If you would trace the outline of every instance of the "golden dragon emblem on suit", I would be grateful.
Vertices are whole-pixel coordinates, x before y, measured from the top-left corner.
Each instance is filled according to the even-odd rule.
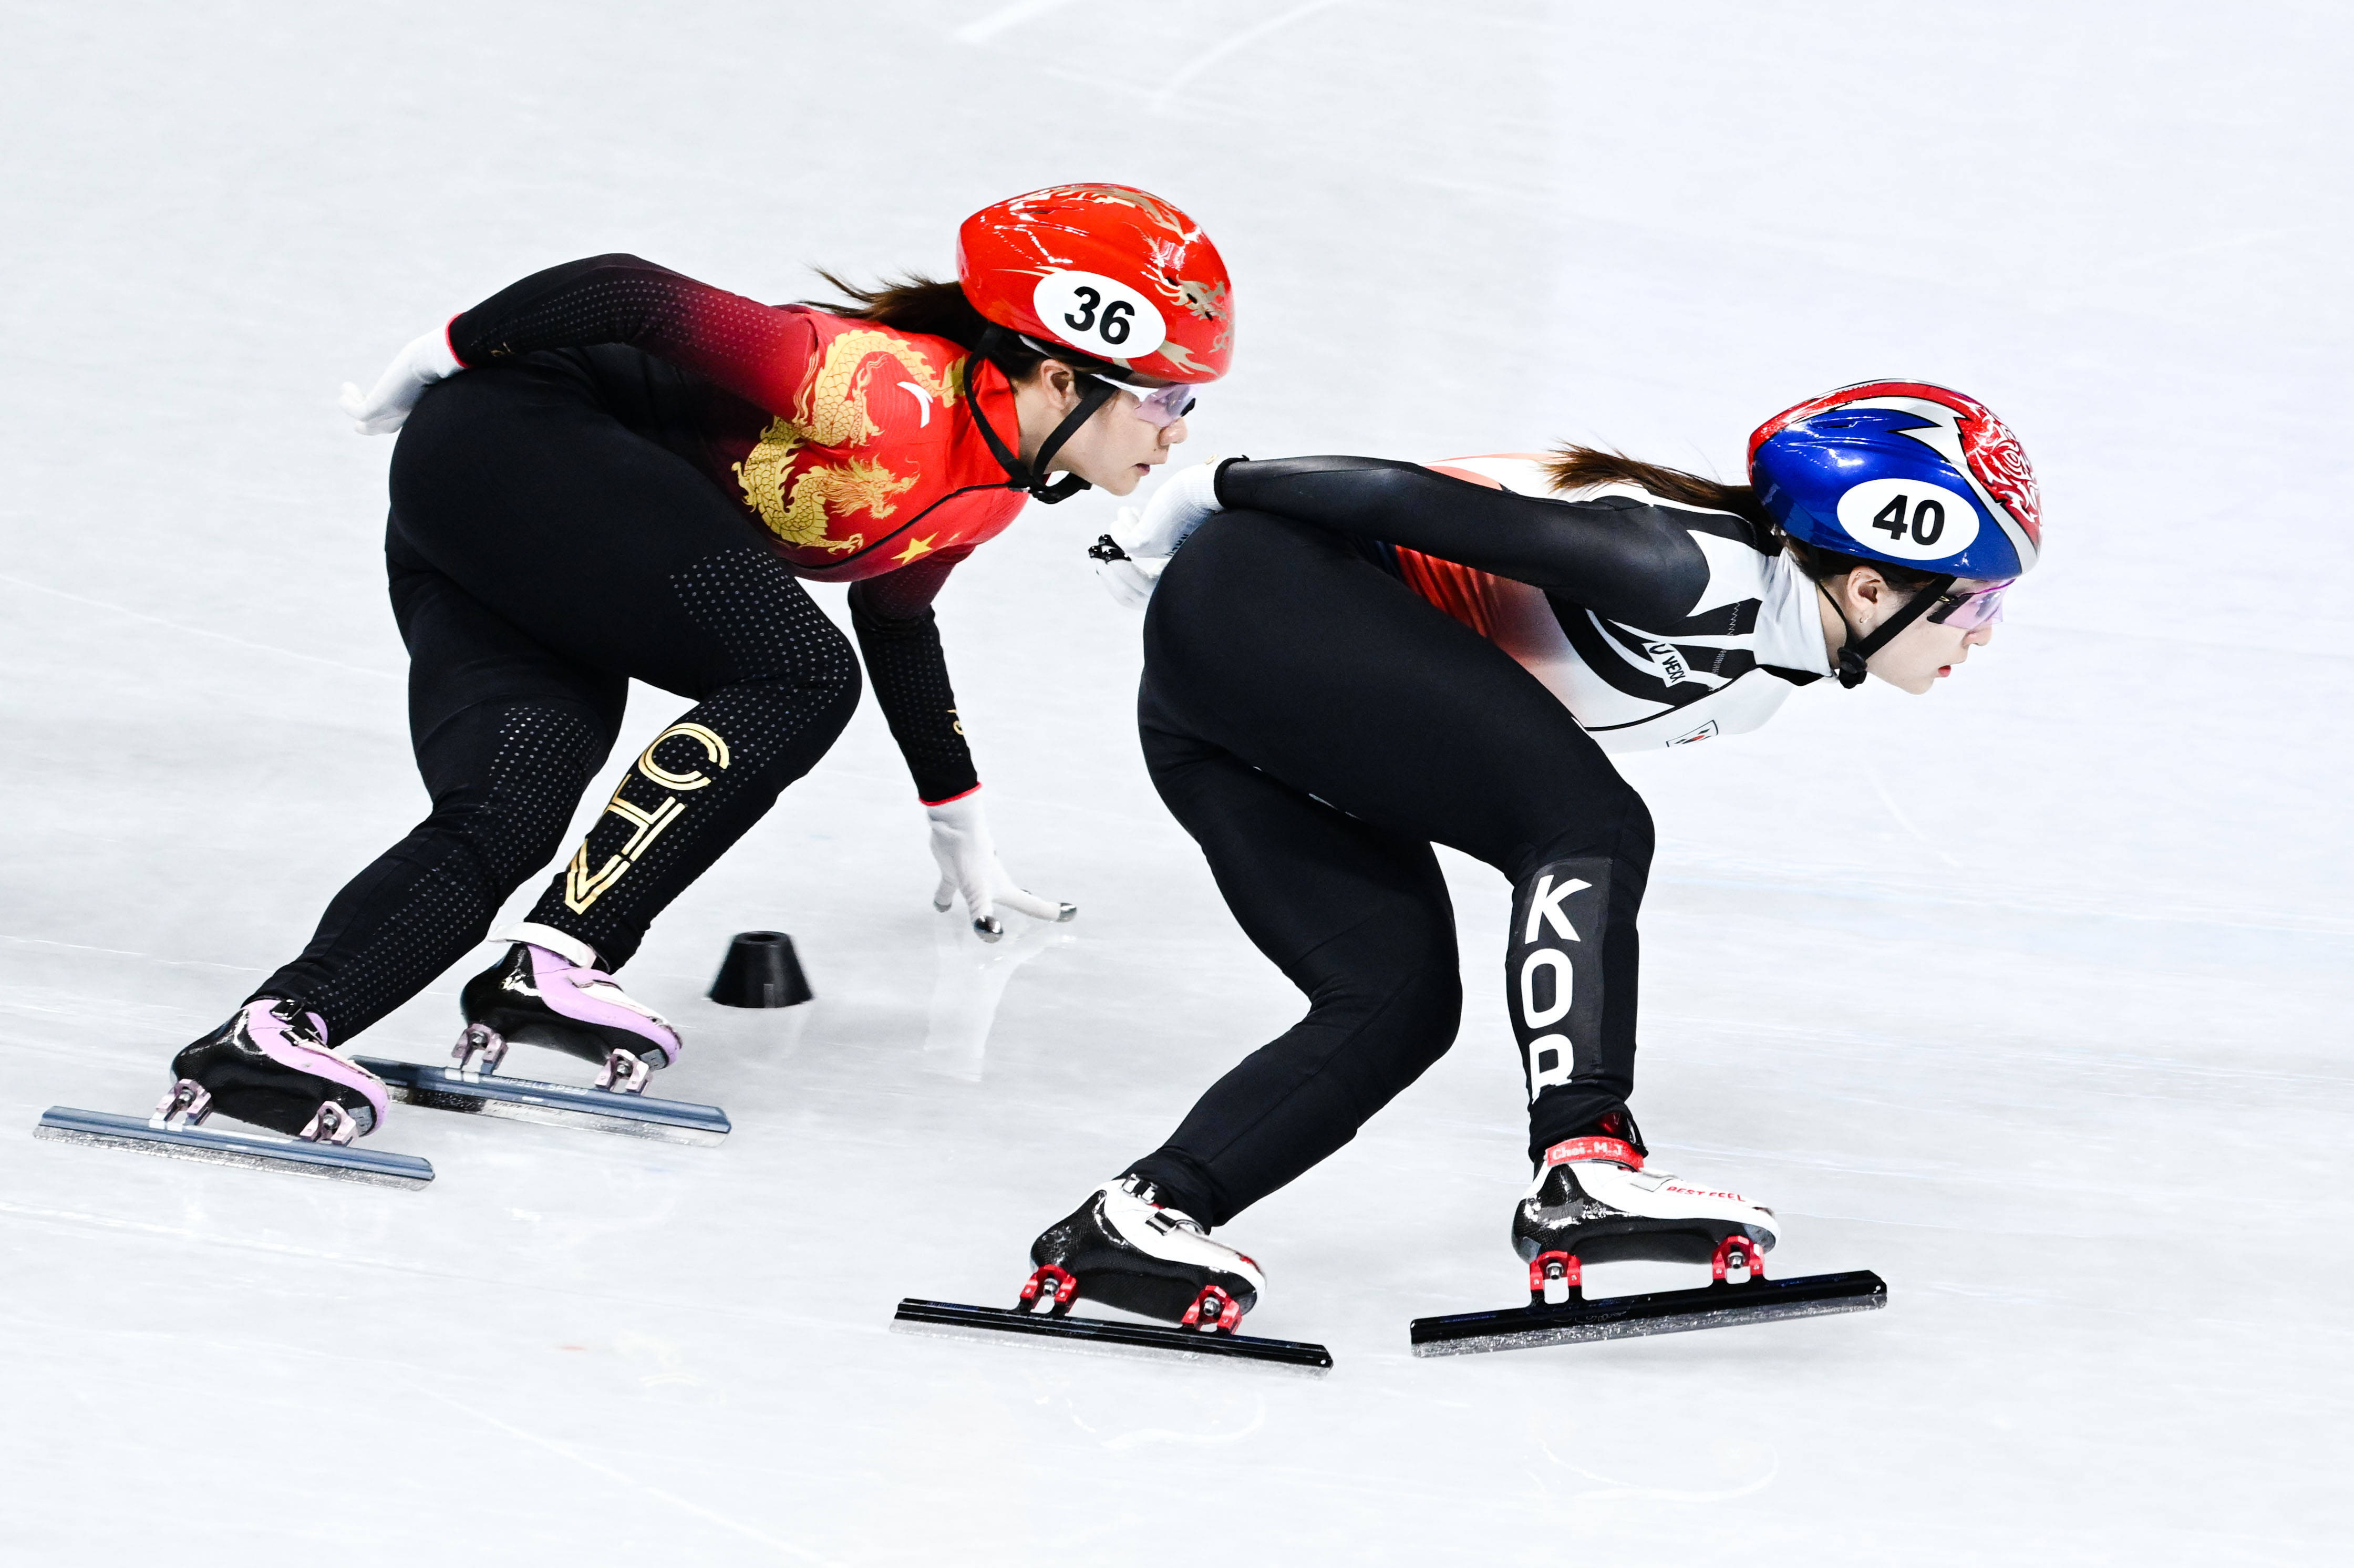
[[[797,400],[793,416],[772,418],[754,448],[733,470],[747,499],[770,530],[788,545],[843,554],[864,546],[864,535],[830,538],[830,516],[860,511],[879,519],[891,515],[896,497],[914,485],[915,476],[899,476],[878,461],[853,458],[791,473],[791,458],[807,444],[836,450],[863,445],[883,433],[867,408],[867,397],[875,371],[889,363],[906,371],[909,385],[947,409],[962,393],[963,360],[938,371],[914,345],[888,333],[862,329],[844,332],[828,344],[817,367]]]

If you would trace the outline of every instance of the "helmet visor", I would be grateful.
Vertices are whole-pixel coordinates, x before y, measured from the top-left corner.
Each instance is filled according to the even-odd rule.
[[[2016,579],[2007,579],[1970,589],[1948,591],[1925,617],[1929,623],[1946,625],[1968,632],[1996,623],[2002,620],[2002,599]]]

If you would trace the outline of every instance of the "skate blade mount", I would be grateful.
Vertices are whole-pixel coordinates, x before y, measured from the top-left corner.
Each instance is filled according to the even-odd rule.
[[[1416,1357],[1469,1354],[1550,1344],[1627,1338],[1881,1308],[1886,1306],[1886,1285],[1874,1272],[1860,1271],[1783,1279],[1765,1278],[1756,1249],[1737,1236],[1720,1245],[1712,1264],[1714,1280],[1705,1287],[1587,1300],[1582,1298],[1579,1260],[1564,1253],[1545,1253],[1531,1265],[1531,1303],[1528,1307],[1416,1319],[1410,1325],[1410,1350]],[[1739,1284],[1726,1279],[1729,1260],[1736,1268],[1745,1260],[1749,1277]],[[1547,1302],[1548,1288],[1564,1298]]]
[[[662,1141],[706,1146],[722,1144],[732,1127],[721,1107],[652,1098],[639,1093],[493,1076],[490,1073],[359,1056],[354,1060],[383,1080],[393,1099],[428,1107],[554,1126],[571,1126]]]
[[[1082,1351],[1127,1355],[1175,1355],[1253,1362],[1310,1376],[1322,1377],[1332,1366],[1331,1355],[1323,1345],[1189,1328],[1044,1314],[1021,1308],[996,1308],[907,1298],[901,1300],[894,1316],[894,1329],[973,1340],[1010,1334],[1063,1340]]]
[[[309,1141],[262,1132],[235,1132],[192,1125],[167,1125],[154,1119],[55,1106],[43,1114],[34,1132],[38,1139],[121,1149],[166,1157],[400,1188],[417,1188],[433,1181],[433,1167],[424,1159],[323,1141]]]

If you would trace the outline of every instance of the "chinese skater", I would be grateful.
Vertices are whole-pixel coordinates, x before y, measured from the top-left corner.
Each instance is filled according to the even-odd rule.
[[[1008,526],[1032,498],[1054,503],[1091,485],[1126,495],[1182,440],[1194,388],[1225,374],[1232,354],[1233,299],[1222,259],[1196,224],[1168,202],[1127,186],[1077,184],[1039,191],[983,208],[960,228],[957,280],[847,289],[847,304],[768,306],[624,254],[576,261],[527,276],[409,344],[369,392],[346,387],[345,408],[365,432],[398,431],[386,551],[393,609],[409,654],[410,733],[432,812],[332,898],[309,945],[171,1065],[179,1119],[210,1111],[309,1139],[347,1143],[385,1118],[386,1088],[344,1048],[484,939],[502,901],[557,854],[567,821],[613,745],[632,677],[693,704],[625,769],[605,809],[487,969],[463,987],[464,1042],[493,1062],[514,1041],[599,1063],[600,1086],[633,1089],[680,1056],[680,1034],[614,980],[655,917],[825,754],[854,711],[862,683],[848,641],[813,603],[802,579],[844,583],[860,655],[928,814],[943,910],[958,898],[985,939],[1002,932],[1002,910],[1052,921],[1074,910],[1016,887],[999,864],[930,605],[957,564]]]

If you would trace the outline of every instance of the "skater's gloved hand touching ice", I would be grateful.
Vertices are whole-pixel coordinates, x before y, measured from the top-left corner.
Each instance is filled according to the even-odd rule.
[[[1001,908],[1042,920],[1065,922],[1076,916],[1076,906],[1034,896],[1014,884],[1000,863],[977,788],[953,800],[927,806],[932,853],[942,874],[933,900],[935,908],[945,913],[961,896],[976,931],[985,941],[996,941],[1004,932],[997,913]]]
[[[1140,609],[1147,603],[1168,560],[1201,524],[1222,508],[1214,488],[1219,461],[1214,458],[1198,466],[1177,472],[1156,492],[1140,514],[1133,508],[1122,508],[1113,530],[1089,549],[1098,580],[1112,598],[1126,608]]]
[[[407,344],[366,394],[353,383],[345,383],[339,405],[361,434],[382,434],[398,431],[426,387],[465,368],[451,347],[446,324]]]

